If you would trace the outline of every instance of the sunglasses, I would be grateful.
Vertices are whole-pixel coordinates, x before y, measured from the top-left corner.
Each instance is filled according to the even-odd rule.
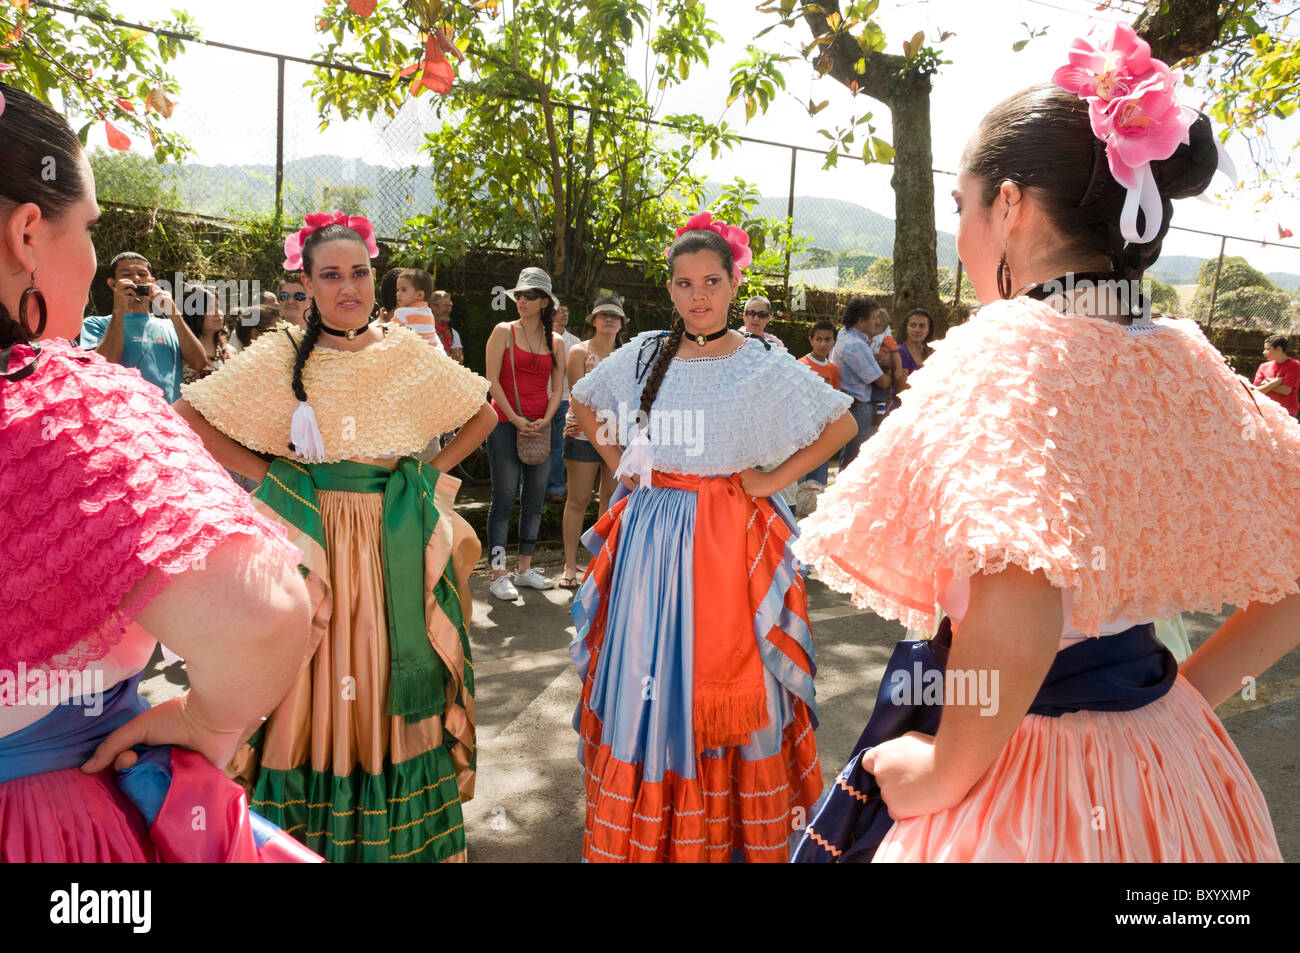
[[[550,296],[545,292],[533,290],[516,292],[516,300],[520,299],[527,300],[540,300],[549,299]]]
[[[769,317],[771,313],[770,311],[754,310],[744,310],[744,317]]]
[[[278,296],[280,301],[284,302],[292,298],[297,301],[304,301],[308,298],[308,294],[305,292],[293,292],[281,291]]]

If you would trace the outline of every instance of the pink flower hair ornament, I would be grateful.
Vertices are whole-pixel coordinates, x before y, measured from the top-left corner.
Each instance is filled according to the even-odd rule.
[[[691,217],[685,225],[675,230],[675,236],[679,237],[688,231],[699,230],[714,231],[727,241],[733,256],[732,274],[736,281],[740,279],[743,269],[753,262],[753,254],[749,244],[749,236],[742,228],[728,225],[720,220],[714,219],[711,213],[704,210]],[[671,246],[665,248],[664,253],[667,259]]]
[[[1110,39],[1102,41],[1096,48],[1085,38],[1074,39],[1069,54],[1069,64],[1058,68],[1052,77],[1055,84],[1087,101],[1092,130],[1106,145],[1109,168],[1115,179],[1128,190],[1119,225],[1125,241],[1132,243],[1148,243],[1159,235],[1163,212],[1161,198],[1150,163],[1171,157],[1180,144],[1189,144],[1189,129],[1198,113],[1178,103],[1174,90],[1182,75],[1150,55],[1150,46],[1125,23],[1117,23]],[[1137,231],[1138,210],[1144,214],[1144,231]],[[1226,156],[1220,148],[1221,166]]]
[[[349,216],[338,209],[333,212],[317,212],[304,215],[305,227],[285,239],[284,248],[286,257],[283,266],[285,270],[292,272],[300,270],[303,265],[301,252],[303,244],[309,235],[325,226],[337,224],[350,228],[361,237],[371,258],[377,257],[379,253],[373,226],[364,216]]]

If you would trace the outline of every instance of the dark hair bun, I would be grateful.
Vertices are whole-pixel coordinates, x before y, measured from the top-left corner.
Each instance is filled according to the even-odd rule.
[[[1180,144],[1175,152],[1168,159],[1151,162],[1151,167],[1162,197],[1169,199],[1179,199],[1193,197],[1202,193],[1207,189],[1218,167],[1218,151],[1209,119],[1204,113],[1198,113],[1198,117],[1189,129],[1189,145]]]
[[[999,183],[1005,180],[1036,189],[1047,218],[1067,243],[1063,253],[1083,259],[1109,258],[1113,273],[1122,278],[1136,278],[1156,261],[1172,217],[1172,200],[1204,193],[1218,166],[1218,155],[1209,118],[1199,112],[1188,132],[1188,144],[1179,146],[1168,159],[1150,163],[1161,200],[1161,220],[1157,235],[1148,243],[1125,243],[1119,224],[1128,193],[1111,175],[1105,147],[1092,130],[1087,103],[1076,95],[1049,83],[1042,83],[1010,96],[985,115],[961,162],[966,171],[980,180],[982,205],[992,205]]]

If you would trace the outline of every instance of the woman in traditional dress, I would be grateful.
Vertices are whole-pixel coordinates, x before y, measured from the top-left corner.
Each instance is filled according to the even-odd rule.
[[[727,329],[728,310],[750,255],[746,234],[702,214],[690,220],[667,252],[672,276],[667,286],[676,311],[671,331],[641,334],[594,368],[571,391],[575,416],[607,465],[630,486],[583,540],[595,555],[572,607],[578,633],[570,649],[584,683],[576,720],[586,780],[587,807],[583,854],[587,861],[786,861],[789,839],[822,788],[814,735],[813,652],[804,585],[790,552],[794,521],[777,493],[829,457],[855,433],[848,399],[787,353],[758,338]],[[619,442],[629,445],[621,473]]]
[[[308,592],[296,568],[301,555],[231,482],[186,425],[138,373],[71,346],[97,265],[91,231],[99,214],[91,168],[64,117],[20,90],[0,83],[0,398],[0,579],[0,862],[74,862],[320,860],[248,812],[244,791],[221,774],[244,728],[278,703],[305,660],[310,632]],[[158,641],[186,658],[190,689],[151,709],[136,688]]]
[[[973,321],[950,330],[909,384],[908,395],[804,524],[799,549],[827,584],[886,617],[926,631],[938,603],[948,615],[935,649],[946,649],[948,695],[929,732],[865,739],[799,849],[800,860],[1275,861],[1281,857],[1264,798],[1213,708],[1295,646],[1300,634],[1300,543],[1289,508],[1300,493],[1300,430],[1270,401],[1256,401],[1190,320],[1150,321],[1134,286],[1158,255],[1174,199],[1201,193],[1217,169],[1218,155],[1209,121],[1177,105],[1169,71],[1124,24],[1099,51],[1078,40],[1055,85],[1032,86],[992,109],[966,148],[957,180],[958,250],[983,307]],[[1180,609],[1218,611],[1225,602],[1240,608],[1181,669],[1152,633],[1152,620]],[[865,837],[876,783],[890,816],[877,846]],[[1140,88],[1148,99],[1122,100],[1119,90]],[[872,722],[893,716],[886,700]]]
[[[464,861],[465,839],[461,802],[473,794],[475,755],[473,680],[466,626],[471,615],[467,580],[480,551],[472,529],[452,509],[459,482],[445,473],[483,440],[496,418],[484,401],[487,383],[398,324],[377,325],[371,258],[377,253],[369,221],[335,212],[306,215],[307,226],[286,241],[286,270],[302,269],[311,302],[306,333],[287,327],[265,334],[214,374],[185,388],[178,408],[225,467],[261,482],[254,498],[261,509],[281,522],[304,554],[304,569],[324,594],[315,608],[319,646],[286,698],[237,756],[230,771],[251,786],[253,805],[330,861]],[[460,428],[458,435],[427,465],[415,457],[435,435]]]

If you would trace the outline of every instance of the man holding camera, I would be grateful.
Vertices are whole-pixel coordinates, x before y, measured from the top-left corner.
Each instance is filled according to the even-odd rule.
[[[93,349],[110,361],[138,369],[143,378],[159,387],[169,404],[179,399],[182,379],[182,360],[199,371],[207,366],[207,359],[202,345],[185,323],[171,295],[154,284],[149,261],[135,252],[122,252],[111,260],[107,282],[113,292],[113,312],[111,316],[92,316],[83,321],[80,343],[83,348]],[[157,311],[165,317],[157,317],[150,311]]]

